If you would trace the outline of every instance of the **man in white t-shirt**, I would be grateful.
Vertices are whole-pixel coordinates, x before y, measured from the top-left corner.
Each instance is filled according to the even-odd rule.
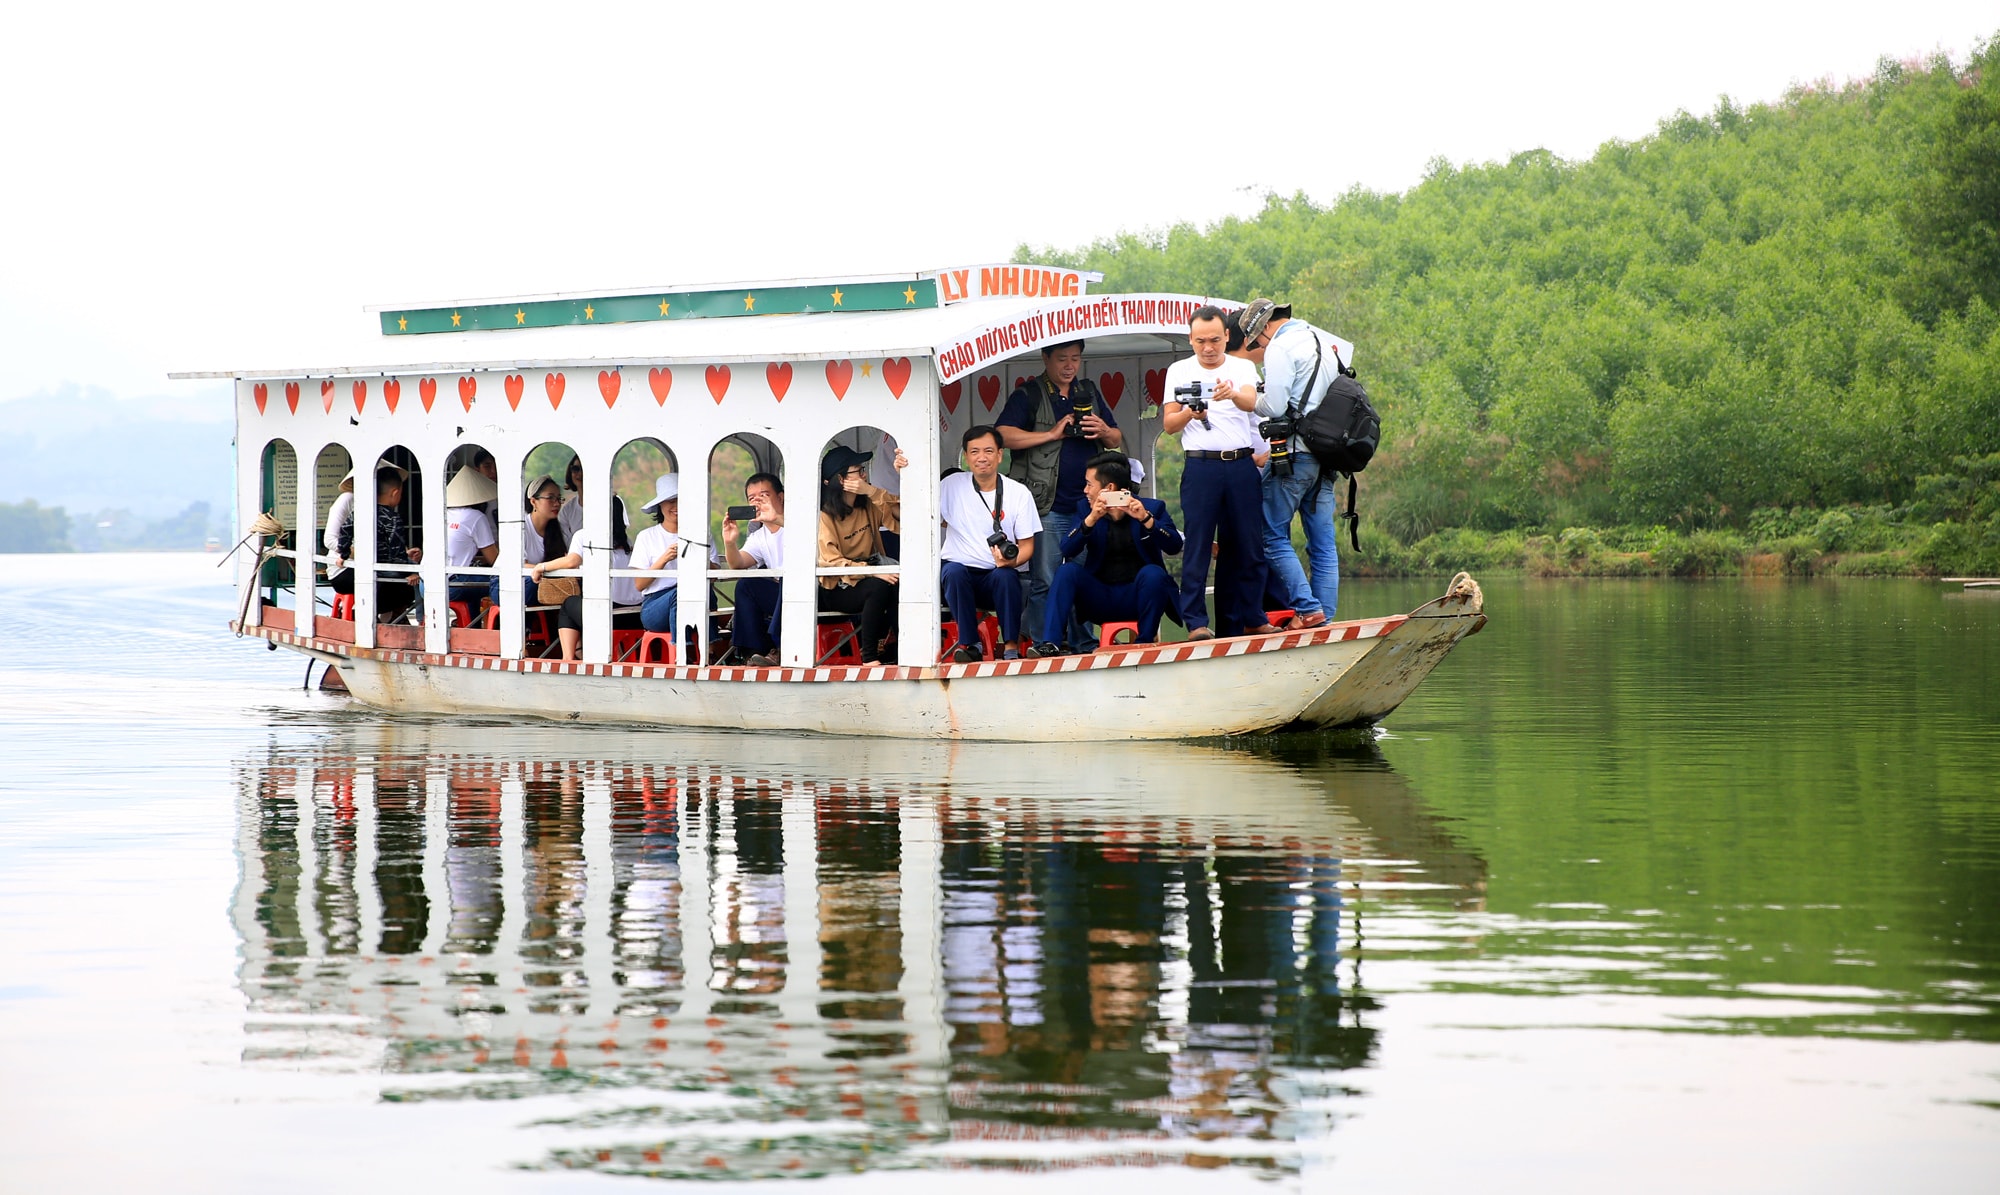
[[[1258,434],[1256,367],[1248,361],[1228,356],[1225,312],[1211,304],[1192,312],[1189,337],[1195,355],[1169,365],[1165,378],[1164,431],[1180,435],[1185,457],[1181,489],[1185,545],[1180,592],[1189,640],[1213,639],[1205,598],[1212,544],[1219,539],[1216,581],[1216,623],[1225,635],[1272,633],[1261,604],[1266,578],[1261,479],[1255,456],[1267,446]]]
[[[971,427],[961,439],[967,472],[953,474],[940,483],[939,499],[943,530],[940,587],[957,627],[958,643],[951,658],[957,663],[976,662],[983,658],[977,629],[980,609],[992,609],[999,619],[1006,658],[1017,657],[1025,593],[1025,578],[1042,524],[1032,494],[1024,484],[999,474],[1002,449],[1000,433],[991,425]]]
[[[782,570],[783,558],[784,493],[781,480],[774,474],[760,471],[745,481],[745,502],[757,510],[754,527],[739,549],[737,542],[742,527],[732,518],[725,517],[721,529],[726,565],[731,569]],[[775,666],[781,634],[781,580],[777,577],[750,577],[736,581],[731,634],[731,649],[748,657],[743,663],[753,667]]]

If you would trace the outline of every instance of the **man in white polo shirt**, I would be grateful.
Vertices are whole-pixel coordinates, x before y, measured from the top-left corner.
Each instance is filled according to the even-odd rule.
[[[961,439],[967,472],[953,474],[940,482],[940,508],[943,525],[940,586],[957,627],[958,642],[951,659],[958,663],[976,662],[983,658],[977,629],[980,609],[992,609],[998,618],[1006,657],[1017,657],[1025,593],[1025,578],[1042,524],[1032,494],[1023,483],[999,474],[1002,449],[1000,432],[991,425],[970,427]]]
[[[783,570],[784,493],[781,480],[774,473],[758,472],[745,481],[745,501],[757,511],[752,530],[739,549],[736,543],[741,529],[734,519],[725,517],[720,529],[728,568]],[[781,581],[776,577],[739,578],[734,593],[735,612],[732,621],[732,648],[747,658],[743,662],[752,667],[775,666],[781,633]]]
[[[1261,479],[1255,455],[1267,446],[1258,434],[1257,371],[1250,362],[1227,355],[1226,313],[1210,304],[1192,312],[1189,337],[1195,355],[1171,364],[1165,378],[1164,431],[1180,435],[1185,457],[1181,489],[1185,545],[1180,593],[1189,640],[1213,639],[1205,598],[1212,545],[1219,538],[1216,583],[1216,623],[1224,635],[1269,633],[1277,629],[1268,624],[1262,604],[1266,575]]]

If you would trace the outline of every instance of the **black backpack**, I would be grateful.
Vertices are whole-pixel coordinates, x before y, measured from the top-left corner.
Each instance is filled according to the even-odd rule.
[[[1347,512],[1339,517],[1349,522],[1351,544],[1358,553],[1357,473],[1365,469],[1380,443],[1380,419],[1354,370],[1339,358],[1338,349],[1334,350],[1337,373],[1321,401],[1311,412],[1296,417],[1296,433],[1324,470],[1347,474],[1349,479]],[[1315,334],[1316,361],[1303,396],[1311,396],[1323,357]]]

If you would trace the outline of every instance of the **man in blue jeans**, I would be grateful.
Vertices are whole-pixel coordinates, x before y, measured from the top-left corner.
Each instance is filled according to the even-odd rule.
[[[1297,615],[1293,628],[1320,627],[1336,615],[1339,574],[1335,519],[1337,500],[1333,483],[1338,475],[1325,471],[1296,436],[1291,440],[1291,475],[1282,477],[1270,463],[1264,467],[1262,485],[1266,559],[1273,597],[1279,596]],[[1262,365],[1265,389],[1257,405],[1257,414],[1268,419],[1292,411],[1301,416],[1316,408],[1337,375],[1335,343],[1327,333],[1291,316],[1291,308],[1260,297],[1232,317],[1242,345],[1231,353]],[[1303,523],[1311,574],[1309,581],[1291,544],[1290,529],[1295,514]]]
[[[1080,376],[1085,342],[1076,340],[1043,347],[1044,372],[1013,391],[996,423],[1005,448],[1013,454],[1008,475],[1030,489],[1041,524],[1030,572],[1024,622],[1031,634],[1041,632],[1049,591],[1061,559],[1061,543],[1073,526],[1074,511],[1083,497],[1085,467],[1091,458],[1106,449],[1122,449],[1123,437],[1103,396],[1087,376]],[[1070,624],[1069,646],[1080,651],[1088,648],[1079,624]]]

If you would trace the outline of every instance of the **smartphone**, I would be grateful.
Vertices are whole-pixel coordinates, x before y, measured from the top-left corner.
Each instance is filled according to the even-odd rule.
[[[1104,505],[1120,507],[1127,505],[1131,500],[1128,491],[1110,491],[1103,491]]]
[[[742,505],[727,507],[727,516],[730,520],[740,522],[755,521],[758,515],[758,508],[754,506]]]

